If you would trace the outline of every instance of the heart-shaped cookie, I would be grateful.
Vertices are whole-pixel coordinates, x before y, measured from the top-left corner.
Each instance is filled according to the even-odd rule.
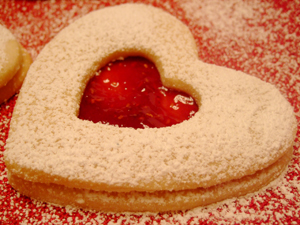
[[[106,198],[96,198],[102,193],[118,200],[122,194],[125,200],[132,196],[133,207],[127,202],[120,208],[110,202],[118,210],[177,210],[202,205],[255,190],[275,178],[286,165],[291,153],[296,127],[296,121],[291,106],[273,86],[241,72],[200,62],[197,56],[197,49],[193,38],[187,27],[175,18],[159,9],[149,6],[137,4],[126,4],[95,11],[76,21],[58,34],[42,51],[30,69],[15,107],[6,146],[5,161],[9,174],[9,182],[20,192],[42,200],[104,210],[111,210],[107,205]],[[142,56],[154,62],[160,73],[162,82],[165,86],[183,91],[193,96],[199,106],[198,112],[188,120],[170,127],[142,129],[124,128],[78,119],[79,106],[86,84],[97,70],[114,59],[128,56]],[[65,200],[50,191],[46,197],[47,190],[64,191],[75,194]],[[230,187],[240,181],[249,188],[223,191],[222,186]],[[176,196],[183,201],[173,201],[161,208],[156,208],[165,200]],[[148,205],[146,196],[166,196]],[[182,197],[189,195],[192,200],[196,191],[198,195],[197,202],[191,204]],[[201,200],[204,192],[209,196],[209,200]],[[43,191],[29,192],[28,187]],[[257,175],[259,179],[250,179]],[[220,197],[214,197],[218,191]]]

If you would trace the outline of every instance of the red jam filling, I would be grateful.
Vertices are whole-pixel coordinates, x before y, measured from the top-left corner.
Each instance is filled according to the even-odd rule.
[[[198,111],[198,106],[192,97],[185,93],[180,91],[170,89],[163,86],[160,77],[159,73],[154,64],[145,58],[137,57],[129,57],[122,60],[118,60],[110,63],[97,72],[95,76],[89,81],[84,92],[81,102],[79,114],[80,119],[92,121],[96,123],[99,122],[122,127],[144,128],[163,127],[174,125],[190,118]]]

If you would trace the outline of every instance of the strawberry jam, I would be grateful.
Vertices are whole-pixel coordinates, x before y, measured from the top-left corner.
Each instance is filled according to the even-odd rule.
[[[113,125],[117,125],[121,127],[143,128],[148,127],[164,127],[179,123],[192,117],[198,111],[198,107],[193,98],[185,93],[180,91],[170,89],[163,86],[160,77],[159,73],[154,64],[145,58],[137,57],[129,57],[122,60],[118,60],[110,63],[97,72],[95,76],[88,82],[82,98],[79,114],[79,119],[89,120],[95,122],[107,123]]]

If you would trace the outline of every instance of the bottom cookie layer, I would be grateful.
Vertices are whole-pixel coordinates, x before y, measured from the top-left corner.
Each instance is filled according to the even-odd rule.
[[[184,210],[207,205],[230,198],[242,196],[248,193],[255,192],[269,183],[279,176],[288,164],[291,158],[293,149],[291,148],[285,155],[272,165],[254,174],[245,177],[208,188],[201,188],[190,190],[174,191],[138,192],[105,192],[65,187],[62,185],[31,182],[22,179],[8,171],[8,179],[11,186],[21,193],[34,199],[46,202],[57,204],[63,206],[69,205],[80,208],[110,212],[120,212],[124,211],[143,212],[147,211],[156,212],[174,211],[179,210]]]

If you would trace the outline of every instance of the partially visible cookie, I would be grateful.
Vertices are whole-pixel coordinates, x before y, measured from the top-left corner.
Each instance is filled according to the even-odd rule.
[[[32,62],[31,56],[29,54],[19,43],[9,30],[4,27],[0,25],[0,104],[7,100],[15,94],[21,87],[27,72]]]

